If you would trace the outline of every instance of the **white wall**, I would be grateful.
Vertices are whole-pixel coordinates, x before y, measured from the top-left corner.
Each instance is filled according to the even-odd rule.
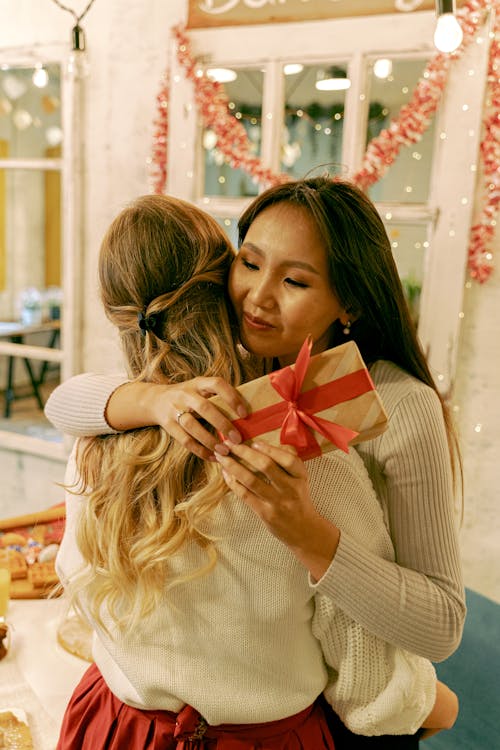
[[[466,584],[475,590],[500,602],[500,336],[499,332],[500,314],[500,237],[496,236],[494,246],[497,269],[489,281],[482,285],[474,283],[466,285],[464,300],[464,315],[456,381],[453,400],[463,450],[465,487],[464,521],[461,532],[462,552]]]
[[[85,369],[102,371],[119,368],[120,356],[110,326],[105,320],[96,297],[95,263],[101,238],[111,219],[128,200],[149,191],[147,159],[150,152],[156,92],[167,59],[170,27],[186,17],[186,0],[96,0],[83,23],[86,33],[91,69],[87,84],[87,106],[84,119],[85,222],[83,362]],[[500,602],[500,513],[497,509],[500,481],[500,339],[497,328],[500,315],[500,279],[498,271],[489,282],[466,289],[461,347],[453,399],[464,450],[465,488],[465,519],[461,534],[466,584]],[[0,0],[0,47],[62,41],[69,40],[73,18],[52,3],[38,0]],[[500,258],[500,241],[495,241],[496,257]],[[75,0],[69,6],[84,7]]]

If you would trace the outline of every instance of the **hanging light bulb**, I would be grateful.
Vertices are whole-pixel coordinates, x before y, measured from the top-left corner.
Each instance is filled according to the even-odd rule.
[[[210,80],[221,83],[227,83],[235,81],[237,78],[237,74],[234,70],[227,68],[208,68],[206,71],[206,75]]]
[[[285,75],[295,75],[301,72],[304,68],[303,64],[299,63],[288,63],[283,66],[283,71]]]
[[[39,88],[43,88],[47,86],[49,78],[48,71],[40,64],[36,64],[32,77],[32,81],[35,86]]]
[[[349,88],[351,84],[351,80],[347,77],[345,69],[337,66],[333,66],[328,69],[318,71],[317,78],[315,85],[316,89],[321,91],[344,90]]]
[[[77,24],[72,28],[72,49],[68,59],[67,66],[68,72],[78,78],[83,78],[89,75],[89,67],[86,50],[84,29]]]
[[[373,72],[376,77],[380,79],[387,79],[391,75],[393,66],[391,60],[386,58],[380,58],[375,61],[373,67]]]
[[[450,53],[456,50],[462,42],[463,36],[463,31],[455,15],[455,4],[454,0],[436,0],[437,23],[434,35],[434,43],[437,49],[442,52]]]
[[[83,78],[89,75],[90,70],[86,52],[85,36],[84,31],[80,24],[93,5],[96,0],[88,0],[86,7],[79,15],[71,8],[64,5],[58,0],[52,0],[59,8],[71,14],[74,19],[74,24],[71,35],[72,45],[70,54],[67,61],[67,72],[75,78]]]

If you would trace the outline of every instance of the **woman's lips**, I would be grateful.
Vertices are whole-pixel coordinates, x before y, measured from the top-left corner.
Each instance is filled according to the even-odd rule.
[[[253,330],[257,330],[261,331],[266,330],[270,330],[274,328],[274,326],[259,318],[248,314],[249,313],[244,313],[243,317],[246,325]]]

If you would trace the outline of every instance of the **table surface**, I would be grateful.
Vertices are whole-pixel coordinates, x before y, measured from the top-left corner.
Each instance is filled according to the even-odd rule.
[[[48,320],[39,324],[33,325],[25,325],[17,321],[0,321],[0,337],[22,336],[42,332],[58,330],[61,328],[61,324],[59,320]]]
[[[89,663],[65,651],[57,642],[57,629],[68,608],[64,599],[41,600],[13,600],[9,602],[6,618],[11,636],[11,642],[7,657],[0,662],[0,708],[17,708],[25,711],[32,731],[35,750],[54,750],[57,740],[59,728],[68,700],[84,672],[88,669]]]

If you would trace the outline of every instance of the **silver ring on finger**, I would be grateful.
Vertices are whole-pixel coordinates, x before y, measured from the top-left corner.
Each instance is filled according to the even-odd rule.
[[[182,416],[187,413],[191,413],[191,410],[189,409],[185,409],[187,410],[181,410],[176,413],[176,420],[179,425],[182,426],[180,421]]]

